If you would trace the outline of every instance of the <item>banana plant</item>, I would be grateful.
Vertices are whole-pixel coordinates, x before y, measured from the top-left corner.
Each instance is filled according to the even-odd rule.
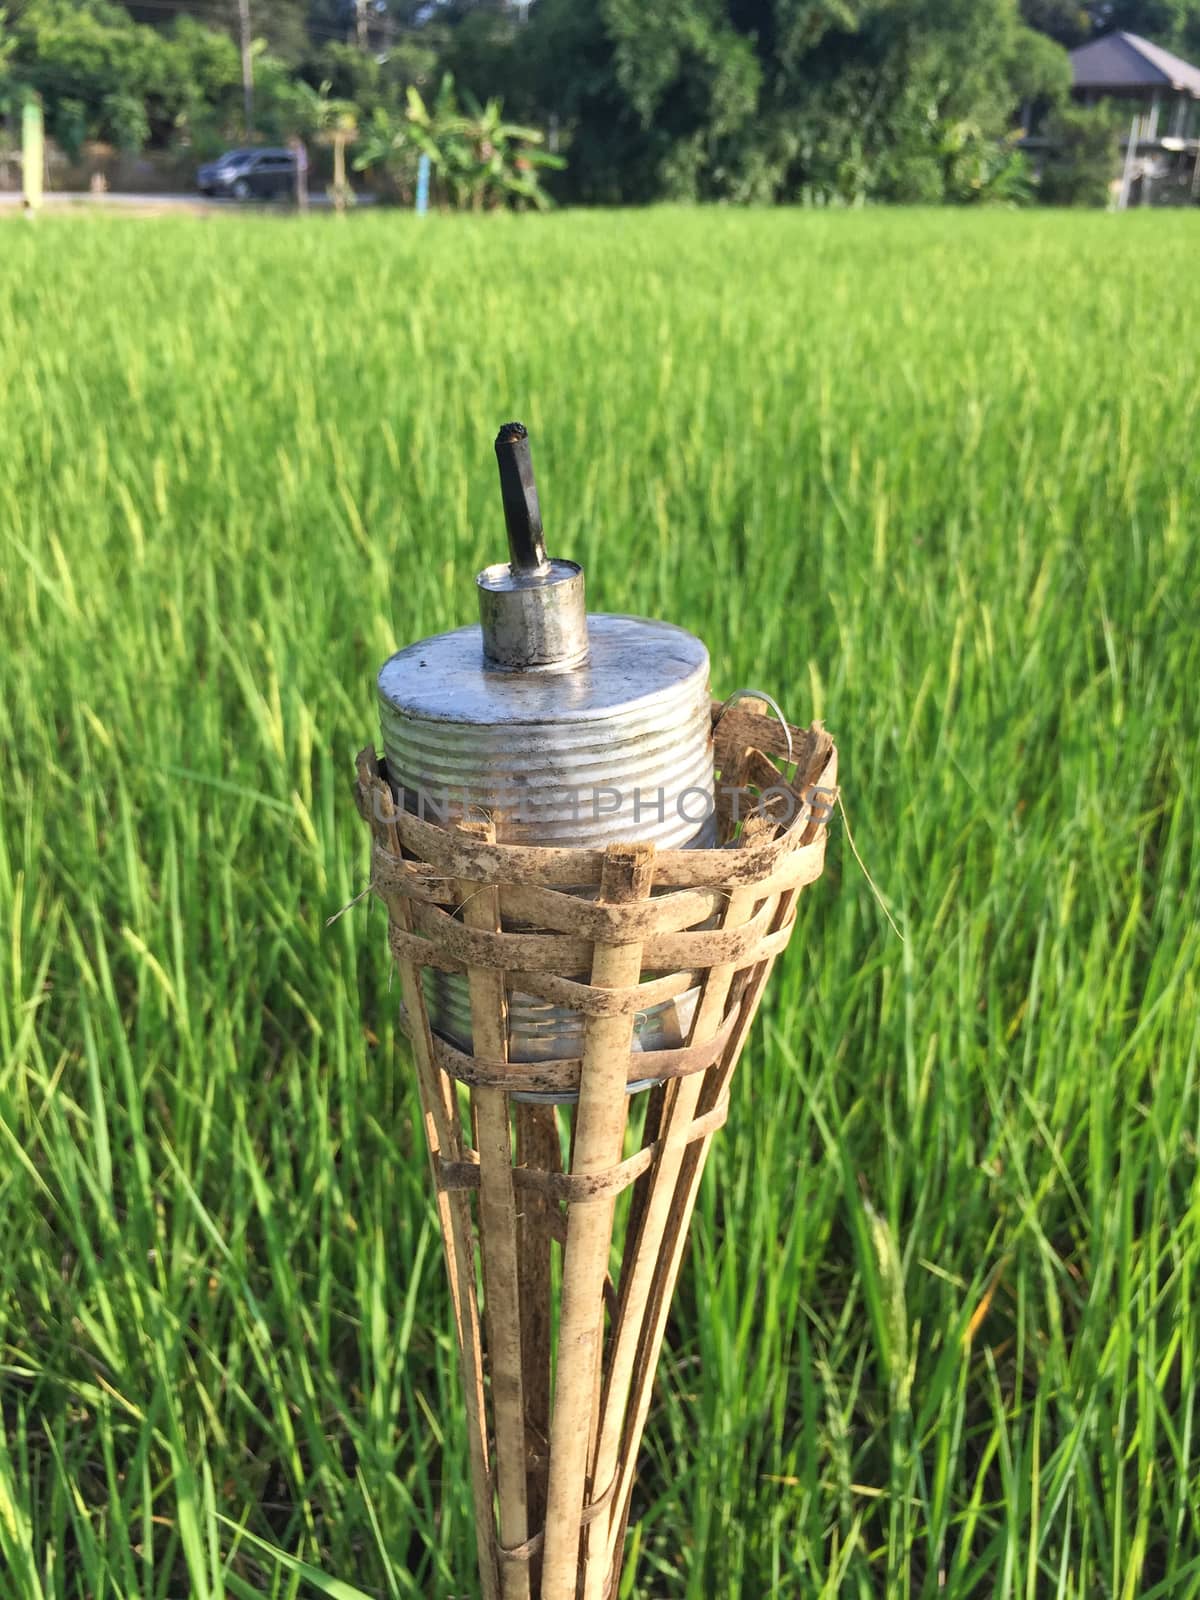
[[[382,163],[402,193],[410,193],[419,156],[428,156],[439,204],[478,211],[514,204],[546,209],[552,202],[539,181],[538,170],[566,166],[562,158],[541,148],[544,136],[538,129],[504,120],[501,100],[492,98],[482,105],[467,93],[460,103],[452,77],[446,74],[432,103],[428,105],[415,86],[408,89],[404,115],[398,121],[383,111],[376,111],[355,164],[359,170]]]

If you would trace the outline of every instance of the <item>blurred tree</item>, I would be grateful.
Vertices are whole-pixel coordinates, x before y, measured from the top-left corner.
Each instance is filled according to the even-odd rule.
[[[16,124],[28,90],[15,71],[12,64],[16,49],[16,39],[7,25],[6,12],[0,8],[0,117],[3,121],[3,130],[0,134],[0,185],[6,188],[12,186],[17,169],[16,165],[18,137]]]
[[[1093,108],[1063,107],[1049,120],[1045,130],[1050,143],[1040,182],[1040,196],[1047,204],[1072,206],[1081,205],[1099,207],[1107,204],[1114,173],[1117,168],[1117,137],[1109,107],[1099,106]]]
[[[228,32],[207,26],[192,15],[171,16],[168,27],[154,28],[137,21],[128,8],[108,0],[27,0],[13,23],[10,37],[15,71],[45,98],[50,126],[73,148],[89,135],[108,138],[128,151],[151,140],[205,152],[253,130],[277,140],[303,126],[306,110],[304,84],[288,63],[270,52],[262,38],[255,40],[256,130],[243,127],[240,51]]]
[[[543,118],[556,114],[570,145],[569,194],[587,200],[720,197],[741,200],[809,199],[827,201],[979,199],[1003,188],[1012,198],[1027,185],[1002,178],[1016,158],[1007,140],[1022,101],[1038,98],[1054,104],[1069,87],[1069,67],[1059,46],[1027,29],[1013,0],[605,0],[584,8],[569,0],[538,0],[522,48],[536,82],[531,107]]]
[[[0,7],[0,114],[7,115],[19,92],[19,81],[13,69],[12,63],[17,47],[17,40],[8,25],[6,11]]]
[[[1013,36],[1007,71],[1007,77],[1025,132],[1039,127],[1048,111],[1067,102],[1071,90],[1072,76],[1069,58],[1065,50],[1048,36],[1029,27],[1021,26]]]
[[[102,127],[124,155],[137,155],[149,140],[150,126],[144,98],[134,91],[126,89],[106,95],[102,104]]]
[[[217,110],[229,107],[240,92],[240,67],[237,47],[230,36],[201,25],[191,17],[182,16],[173,23],[169,36],[174,67],[179,76],[181,93],[200,98]]]
[[[1089,37],[1092,27],[1092,19],[1081,0],[1021,0],[1021,14],[1029,28],[1047,36],[1068,49],[1076,47]]]
[[[1086,6],[1095,32],[1102,33],[1117,29],[1133,32],[1148,38],[1169,44],[1178,36],[1189,7],[1188,0],[1097,0]]]
[[[569,170],[550,182],[561,198],[608,203],[664,198],[834,202],[1015,199],[1029,189],[1010,135],[1020,120],[1062,104],[1070,84],[1064,48],[1107,26],[1124,26],[1176,45],[1200,32],[1200,0],[587,0],[532,0],[530,7],[492,0],[248,0],[255,43],[256,132],[275,140],[303,130],[312,94],[353,103],[360,126],[411,133],[409,89],[428,105],[430,86],[452,76],[460,120],[502,103],[519,126],[547,128],[549,150],[569,153]],[[81,115],[89,130],[130,140],[139,128],[127,100],[142,98],[146,137],[199,149],[248,134],[241,126],[235,0],[22,0],[13,68],[43,92],[51,125],[77,141]]]
[[[158,33],[135,24],[120,6],[97,0],[30,0],[13,21],[14,61],[24,78],[44,98],[51,127],[58,127],[60,106],[67,101],[82,109],[87,130],[113,139],[124,149],[141,148],[154,128],[169,129],[178,108],[178,80],[173,73],[169,47]]]
[[[551,115],[569,131],[572,187],[580,199],[604,201],[713,197],[726,187],[717,176],[732,141],[747,134],[758,104],[763,74],[752,39],[735,29],[721,0],[599,0],[594,6],[578,7],[573,0],[542,0],[532,13],[526,50],[542,120]]]
[[[385,52],[364,52],[355,45],[334,41],[323,44],[305,63],[304,78],[315,87],[328,82],[332,96],[355,102],[364,121],[371,118],[377,108],[399,111],[403,107],[407,88],[411,85],[423,90],[438,80],[439,56],[436,36],[421,30],[397,38]]]
[[[1103,34],[1113,30],[1123,30],[1135,33],[1172,49],[1186,49],[1189,40],[1200,40],[1200,0],[1082,0],[1087,22],[1082,37]],[[1053,8],[1056,0],[1027,0],[1031,4],[1040,3]],[[1070,45],[1082,43],[1081,36],[1061,40]],[[1032,15],[1029,19],[1034,26],[1042,26]],[[1052,26],[1043,30],[1059,36]],[[1064,0],[1063,11],[1070,11]]]
[[[647,7],[638,0],[607,0],[604,9],[613,45],[615,81],[644,129],[653,139],[654,172],[663,190],[676,198],[701,198],[712,193],[711,168],[722,147],[751,130],[764,74],[752,39],[734,28],[721,0],[674,0]]]
[[[73,162],[78,161],[88,134],[88,120],[87,107],[81,100],[65,97],[57,102],[52,117],[50,131],[55,141]]]
[[[304,60],[312,47],[309,29],[310,0],[250,0],[251,27],[254,37],[263,39],[273,55],[294,66]],[[122,0],[122,9],[138,22],[162,30],[168,29],[177,18],[184,18],[236,39],[240,35],[236,0],[132,0]]]
[[[500,96],[507,107],[520,107],[524,113],[532,113],[531,92],[534,86],[525,45],[531,36],[529,25],[512,6],[501,0],[483,0],[468,6],[460,2],[439,13],[436,25],[439,70],[449,73],[459,88],[485,99],[490,95]]]
[[[570,159],[569,180],[562,188],[566,198],[592,203],[643,202],[657,197],[655,140],[620,85],[615,70],[615,49],[601,4],[578,5],[575,0],[538,0],[522,41],[532,85],[530,95],[542,118],[557,130]],[[530,105],[518,102],[522,114],[530,115]]]

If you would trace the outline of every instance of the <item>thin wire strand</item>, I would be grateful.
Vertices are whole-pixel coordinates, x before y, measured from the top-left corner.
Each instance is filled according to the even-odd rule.
[[[794,763],[792,730],[778,703],[769,693],[753,688],[745,687],[734,690],[723,703],[713,724],[714,732],[727,710],[740,699],[751,698],[760,700],[769,706],[778,719],[784,731],[787,744],[787,759],[790,765]]]

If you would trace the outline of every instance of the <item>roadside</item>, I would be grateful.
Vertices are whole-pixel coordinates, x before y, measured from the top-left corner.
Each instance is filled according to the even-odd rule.
[[[207,197],[194,193],[170,193],[74,192],[54,191],[43,194],[43,208],[60,210],[82,207],[134,212],[140,215],[171,213],[205,215],[254,212],[282,216],[295,214],[296,208],[292,202],[248,201]],[[20,212],[23,207],[23,193],[15,191],[0,191],[0,210]],[[333,203],[327,195],[315,194],[310,197],[310,209],[317,211],[332,211]],[[353,209],[374,205],[377,197],[367,192],[356,197]]]

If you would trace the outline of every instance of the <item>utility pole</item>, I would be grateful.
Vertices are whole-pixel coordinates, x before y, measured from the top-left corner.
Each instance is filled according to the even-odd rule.
[[[240,31],[241,58],[246,129],[248,137],[252,132],[254,116],[253,60],[252,62],[249,0],[237,0]]]
[[[365,51],[368,45],[368,21],[366,0],[355,0],[356,42],[359,49]]]

